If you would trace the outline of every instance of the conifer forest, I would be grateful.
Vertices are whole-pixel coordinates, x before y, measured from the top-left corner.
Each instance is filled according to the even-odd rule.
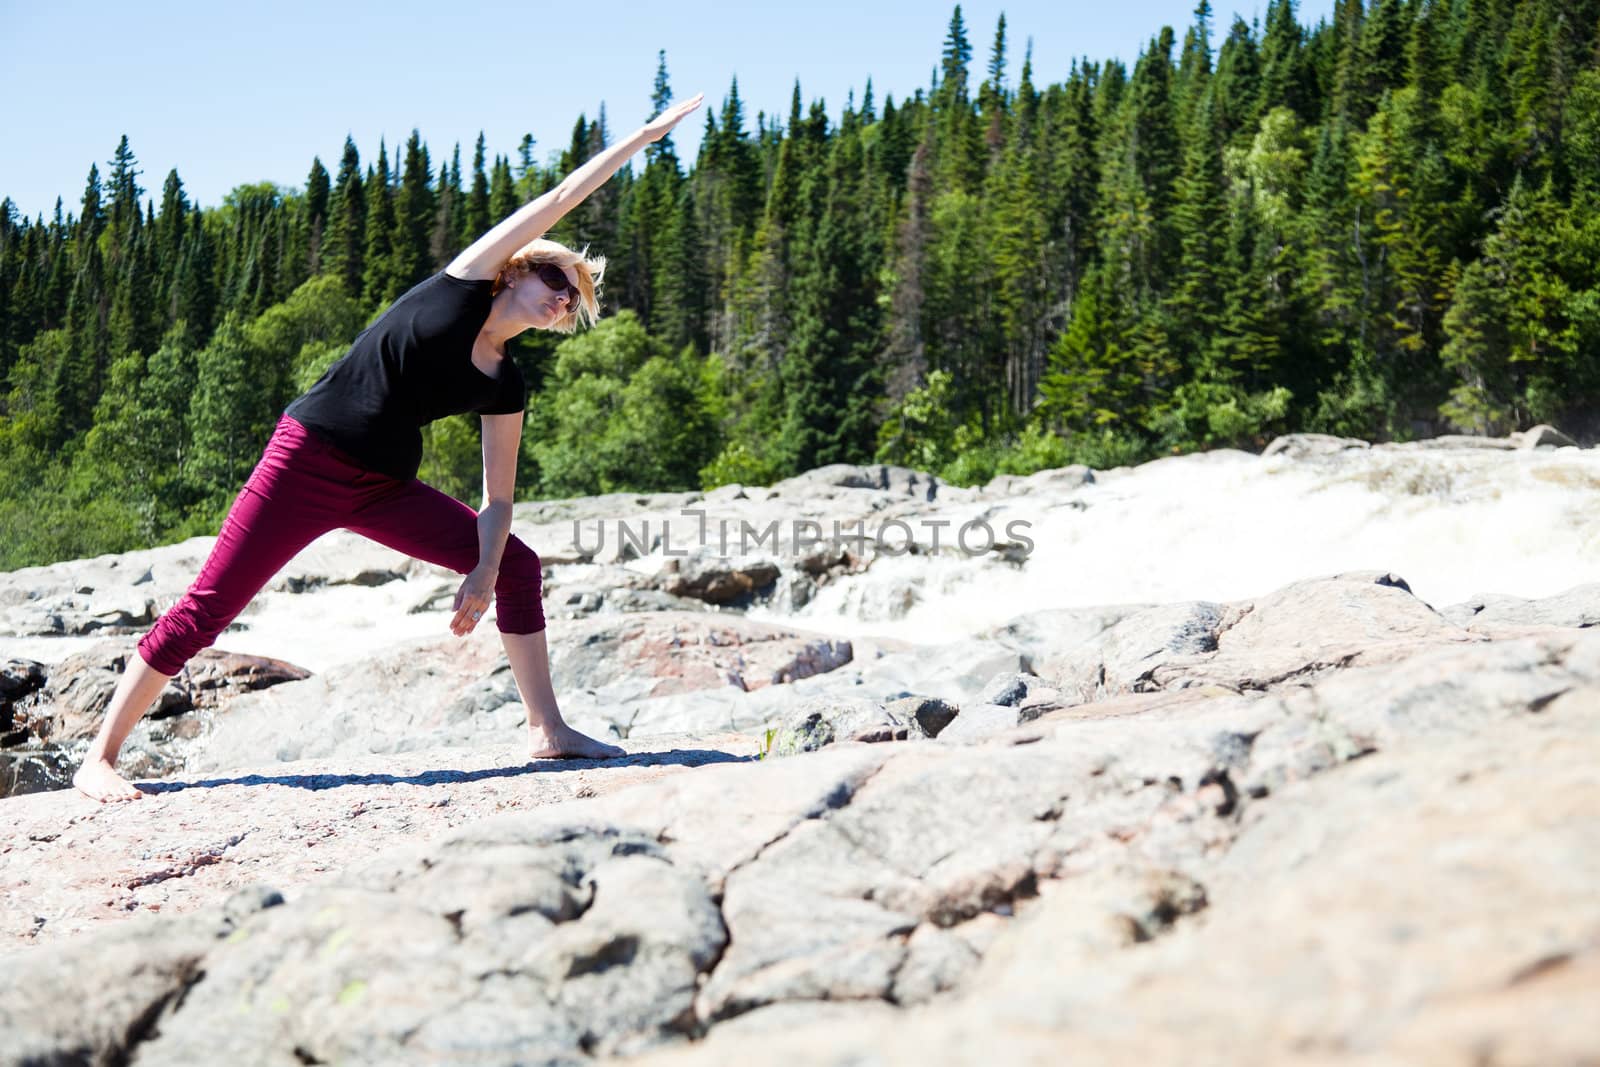
[[[607,256],[601,325],[574,336],[523,334],[513,349],[531,389],[518,481],[519,498],[766,483],[824,463],[883,461],[929,470],[958,485],[1080,461],[1104,468],[1209,447],[1258,448],[1277,433],[1305,430],[1391,441],[1449,432],[1496,434],[1544,421],[1592,435],[1600,399],[1600,0],[1339,0],[1330,20],[1303,26],[1291,0],[1272,0],[1258,23],[1226,19],[1201,0],[1188,27],[1156,29],[1133,64],[1084,58],[1065,70],[1039,70],[1005,26],[970,27],[956,7],[929,85],[897,100],[866,83],[845,101],[810,100],[796,83],[788,113],[747,115],[735,80],[705,112],[703,143],[689,160],[666,138],[567,217],[551,236]],[[339,160],[311,159],[303,188],[239,184],[216,206],[193,204],[176,169],[155,185],[125,137],[47,217],[26,218],[0,201],[0,569],[147,546],[214,530],[282,412],[389,302],[609,142],[604,107],[575,121],[569,145],[538,160],[530,137],[508,156],[475,147],[346,143]],[[475,504],[481,475],[477,419],[459,416],[429,426],[422,477]],[[673,98],[664,55],[653,82],[657,112]]]

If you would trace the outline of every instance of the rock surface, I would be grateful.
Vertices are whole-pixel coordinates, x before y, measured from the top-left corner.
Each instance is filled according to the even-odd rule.
[[[146,797],[122,806],[95,805],[72,790],[6,799],[7,830],[0,842],[0,955],[60,942],[84,931],[154,914],[171,915],[210,908],[253,884],[266,883],[293,899],[310,883],[421,835],[433,836],[494,814],[596,796],[712,763],[754,759],[756,746],[740,735],[708,735],[696,738],[659,738],[647,745],[633,745],[627,759],[604,763],[525,760],[526,745],[503,744],[477,749],[443,749],[264,765],[259,771],[185,775],[142,784]]]
[[[410,639],[269,690],[232,696],[172,773],[131,804],[101,808],[70,792],[9,798],[0,850],[0,1063],[585,1063],[622,1056],[653,1063],[936,1064],[1085,1062],[1559,1064],[1600,1062],[1600,1033],[1585,1022],[1600,978],[1600,634],[1595,585],[1533,600],[1484,594],[1437,610],[1393,572],[1345,570],[1249,595],[1029,611],[948,645],[829,633],[824,620],[865,582],[939,604],[941,575],[1003,576],[1023,563],[918,544],[897,558],[789,530],[763,560],[666,559],[573,548],[572,520],[603,522],[630,508],[657,524],[701,505],[763,523],[789,509],[811,521],[926,517],[929,500],[997,522],[1031,494],[1067,519],[1116,497],[1129,473],[1068,470],[959,490],[895,468],[835,468],[772,486],[518,505],[519,530],[546,555],[554,671],[564,710],[580,727],[621,736],[631,755],[611,763],[526,763],[521,707],[490,628],[464,640]],[[1184,479],[1203,466],[1257,462],[1272,477],[1353,460],[1405,502],[1452,492],[1448,464],[1413,450],[1302,440],[1267,458],[1216,454],[1159,461],[1154,476]],[[324,559],[268,595],[302,603],[377,593],[424,608],[450,593],[450,577],[363,552]],[[0,582],[7,620],[38,619],[42,603],[164,584],[161,550],[145,559],[88,561]],[[1445,442],[1583,493],[1596,490],[1562,455]],[[62,664],[7,651],[0,701],[32,701]],[[780,615],[810,602],[803,628]]]
[[[1600,583],[1577,587],[1552,597],[1529,599],[1503,595],[1485,594],[1441,610],[1443,616],[1458,625],[1473,631],[1492,635],[1540,627],[1592,627],[1600,624]]]
[[[209,904],[154,931],[135,922],[104,928],[91,943],[102,968],[139,967],[138,982],[75,979],[85,948],[25,952],[7,964],[15,992],[0,1003],[12,1048],[159,1063],[203,1057],[407,1062],[583,1062],[595,1055],[651,1053],[666,1062],[969,1062],[978,1052],[1026,1063],[1065,1039],[1104,1058],[1223,1057],[1243,1040],[1263,1062],[1306,1062],[1312,1048],[1463,1063],[1486,1041],[1526,1062],[1576,1062],[1600,1050],[1576,1009],[1593,994],[1600,932],[1600,823],[1586,816],[1600,801],[1600,634],[1566,628],[1500,641],[1416,641],[1418,622],[1399,608],[1390,639],[1413,650],[1251,692],[1209,685],[1125,694],[1048,712],[974,743],[948,739],[961,714],[935,744],[835,744],[799,758],[700,768],[616,791],[639,764],[583,769],[599,796],[578,797],[511,763],[454,774],[437,763],[471,758],[459,750],[432,754],[422,775],[302,769],[160,785],[130,809],[87,808],[71,795],[11,799],[23,832],[4,855],[13,936],[38,943],[71,922],[27,917],[43,871],[72,886],[59,859],[83,847],[127,855],[114,833],[168,833],[182,842],[77,889],[80,899],[183,911],[206,894],[166,887],[216,878]],[[519,792],[530,776],[543,807],[448,829],[463,797]],[[218,892],[263,881],[286,899],[262,911],[263,888],[228,912]],[[316,861],[275,859],[314,844],[343,870],[314,880]],[[702,749],[654,758],[700,764],[729,757]],[[366,826],[416,841],[379,852]],[[443,818],[419,800],[449,780]],[[239,819],[218,815],[237,796]],[[73,1025],[85,1016],[123,1026]]]

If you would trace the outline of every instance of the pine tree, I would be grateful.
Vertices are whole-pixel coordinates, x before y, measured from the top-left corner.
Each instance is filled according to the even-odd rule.
[[[658,64],[652,88],[650,120],[663,113],[671,104],[672,96],[664,49],[658,52]],[[665,154],[675,157],[675,150],[671,135],[669,134],[646,148],[647,159],[653,161]]]
[[[380,307],[388,305],[401,293],[407,267],[396,259],[395,240],[398,226],[393,192],[390,183],[386,149],[381,139],[376,172],[369,172],[370,180],[365,183],[368,200],[364,253],[363,298],[367,304]]]
[[[1211,29],[1212,9],[1209,0],[1201,0],[1194,10],[1194,24],[1186,31],[1180,54],[1175,85],[1178,110],[1175,123],[1180,131],[1188,131],[1193,121],[1193,113],[1201,98],[1210,87],[1212,71],[1211,44]],[[1215,100],[1212,105],[1215,112]]]
[[[124,353],[137,352],[146,353],[154,351],[165,324],[158,319],[160,308],[150,299],[155,277],[153,237],[142,229],[124,256],[117,283],[113,288],[107,323],[107,353],[111,360]]]
[[[495,222],[490,217],[490,198],[488,177],[485,168],[485,139],[481,130],[475,145],[471,186],[465,214],[465,228],[461,235],[464,245],[470,244],[486,233]]]
[[[330,198],[330,176],[318,157],[314,157],[311,169],[307,179],[305,205],[307,244],[306,275],[318,274],[321,269]]]
[[[157,221],[156,239],[158,260],[167,271],[175,269],[187,230],[187,217],[190,206],[177,170],[173,169],[168,173],[163,186],[162,206]]]
[[[1218,330],[1222,312],[1221,299],[1224,287],[1223,240],[1226,234],[1222,164],[1213,93],[1205,92],[1193,114],[1190,127],[1186,132],[1183,169],[1177,183],[1173,215],[1179,248],[1179,259],[1174,286],[1165,306],[1182,350],[1181,358],[1191,374],[1205,376],[1214,373],[1201,362]]]
[[[106,224],[106,218],[102,203],[102,187],[97,166],[91,163],[84,193],[81,200],[82,208],[73,237],[74,246],[80,265],[87,256],[88,246],[96,243]]]
[[[197,208],[190,215],[190,225],[174,280],[171,313],[172,321],[187,324],[187,344],[201,346],[209,339],[219,300],[217,290],[214,253],[201,210]]]
[[[364,286],[367,215],[366,195],[361,172],[359,154],[353,139],[347,136],[332,197],[331,220],[327,241],[326,268],[341,280],[347,292],[359,296]]]
[[[64,431],[74,434],[85,430],[92,421],[93,409],[103,389],[105,373],[110,361],[110,348],[107,327],[110,300],[106,282],[106,266],[97,242],[90,242],[73,282],[66,313],[66,351],[55,369],[54,380],[50,385],[50,402],[59,413]]]
[[[1305,120],[1313,120],[1317,117],[1310,98],[1309,74],[1303,50],[1303,32],[1295,16],[1293,0],[1269,0],[1265,30],[1261,43],[1261,72],[1260,95],[1254,111],[1258,116],[1278,106],[1291,108]]]
[[[1444,363],[1461,378],[1442,412],[1460,427],[1480,433],[1503,433],[1532,423],[1557,419],[1585,395],[1571,386],[1593,386],[1594,370],[1582,366],[1582,319],[1594,322],[1593,297],[1576,293],[1564,271],[1565,247],[1572,245],[1564,215],[1548,179],[1537,193],[1518,180],[1492,234],[1484,243],[1483,255],[1463,271],[1444,323],[1449,338],[1441,354]]]
[[[1364,99],[1361,84],[1361,50],[1362,32],[1365,16],[1362,0],[1336,0],[1332,32],[1334,36],[1334,68],[1328,107],[1329,115],[1333,123],[1348,126],[1355,122]]]
[[[430,268],[441,268],[449,263],[464,246],[458,238],[464,218],[463,196],[460,184],[459,149],[458,145],[454,148],[452,164],[441,166],[436,188],[434,221],[429,243]]]
[[[965,100],[967,92],[967,80],[972,51],[959,3],[954,8],[943,47],[941,67],[940,89],[948,101]]]
[[[791,473],[833,462],[865,462],[873,453],[875,434],[872,405],[878,315],[873,287],[855,251],[860,240],[856,197],[861,162],[859,138],[854,132],[842,134],[831,151],[825,173],[815,176],[823,203],[814,225],[806,221],[804,266],[795,279],[797,313],[794,336],[780,371],[786,401],[781,434],[780,456]]]
[[[395,197],[394,276],[395,296],[408,289],[433,273],[433,259],[431,244],[436,208],[429,157],[418,131],[414,129],[406,143],[404,171]]]
[[[1374,0],[1363,25],[1360,49],[1361,90],[1365,105],[1359,118],[1364,120],[1370,115],[1385,92],[1403,86],[1406,67],[1405,53],[1407,38],[1405,19],[1405,0]]]
[[[979,110],[984,119],[984,141],[991,155],[998,155],[1004,147],[1007,139],[1008,96],[1005,78],[1007,46],[1005,17],[1003,13],[999,16],[987,71],[987,78],[980,89]]]
[[[515,187],[519,203],[528,202],[539,194],[540,176],[534,160],[534,149],[536,141],[532,134],[524,134],[518,146],[518,164]]]
[[[509,217],[521,206],[522,201],[519,197],[512,174],[509,160],[502,156],[497,156],[490,177],[490,217],[494,222]]]
[[[196,356],[196,379],[188,426],[193,449],[190,469],[198,489],[212,513],[219,513],[242,482],[270,433],[271,394],[262,388],[252,367],[253,359],[245,335],[244,322],[237,314],[227,317],[205,347]]]
[[[126,234],[137,222],[143,190],[136,182],[140,172],[137,168],[137,162],[124,133],[109,164],[111,169],[106,191],[107,222],[114,236],[113,244],[119,251]]]

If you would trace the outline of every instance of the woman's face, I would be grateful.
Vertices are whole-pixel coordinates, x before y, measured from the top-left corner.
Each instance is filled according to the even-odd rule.
[[[573,309],[578,281],[574,267],[563,268],[550,263],[539,263],[527,272],[515,271],[508,281],[508,290],[513,296],[515,306],[525,320],[537,328],[551,328]]]

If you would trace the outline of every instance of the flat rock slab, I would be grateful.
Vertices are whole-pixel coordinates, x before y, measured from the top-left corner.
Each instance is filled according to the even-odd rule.
[[[84,930],[150,913],[173,914],[215,904],[240,887],[264,881],[285,892],[403,843],[430,838],[497,813],[532,809],[576,798],[601,796],[693,767],[754,758],[756,744],[739,734],[633,742],[629,757],[611,761],[528,761],[516,745],[303,761],[240,774],[193,774],[143,783],[144,799],[117,805],[98,805],[72,790],[4,799],[4,836],[0,838],[0,954],[54,942]]]
[[[637,699],[731,686],[747,691],[825,673],[851,661],[851,642],[733,615],[664,611],[587,619],[565,627],[552,639],[551,672],[557,690],[602,688]]]
[[[1053,1063],[1070,1047],[1101,1061],[1223,1062],[1243,1045],[1265,1062],[1321,1062],[1354,1054],[1388,1054],[1389,1062],[1472,1061],[1473,1050],[1507,1049],[1510,1062],[1585,1062],[1600,1046],[1580,1014],[1600,941],[1595,810],[1600,731],[1600,635],[1572,629],[1499,642],[1446,643],[1401,662],[1348,668],[1278,694],[1244,694],[1217,685],[1121,696],[1125,713],[1093,719],[1067,707],[971,744],[838,744],[792,759],[752,762],[705,749],[655,759],[725,763],[595,798],[536,804],[433,836],[394,826],[395,848],[368,851],[358,836],[341,848],[339,877],[306,878],[275,907],[259,892],[151,926],[112,925],[90,950],[75,942],[7,961],[15,992],[0,1001],[0,1026],[29,1059],[177,1062],[575,1063],[675,1046],[698,1063]],[[284,838],[266,878],[276,889],[322,797],[338,801],[313,832],[387,817],[351,807],[351,781],[330,775],[270,809],[245,788],[234,822],[219,817],[224,787],[180,790],[138,805],[206,796],[145,823],[166,846],[187,815],[197,851],[150,858],[115,883],[135,891],[204,875],[252,840],[245,826]],[[480,779],[451,792],[485,791],[505,767],[479,766]],[[64,868],[68,849],[105,847],[86,832],[49,858]],[[127,858],[146,844],[122,840],[106,851]],[[369,799],[400,785],[380,770]]]
[[[1588,1020],[1600,988],[1600,912],[1594,892],[1600,868],[1600,688],[1573,689],[1537,714],[1514,717],[1480,733],[1415,739],[1289,787],[1246,812],[1229,849],[1210,860],[1186,864],[1192,877],[1114,869],[1047,881],[990,943],[959,991],[932,1004],[888,1012],[881,1001],[777,1004],[715,1027],[705,1041],[662,1050],[635,1062],[650,1067],[730,1067],[756,1062],[822,1066],[953,1067],[969,1064],[1149,1063],[1331,1065],[1584,1064],[1600,1059],[1600,1032]],[[1167,916],[1165,928],[1149,929],[1145,903]]]

